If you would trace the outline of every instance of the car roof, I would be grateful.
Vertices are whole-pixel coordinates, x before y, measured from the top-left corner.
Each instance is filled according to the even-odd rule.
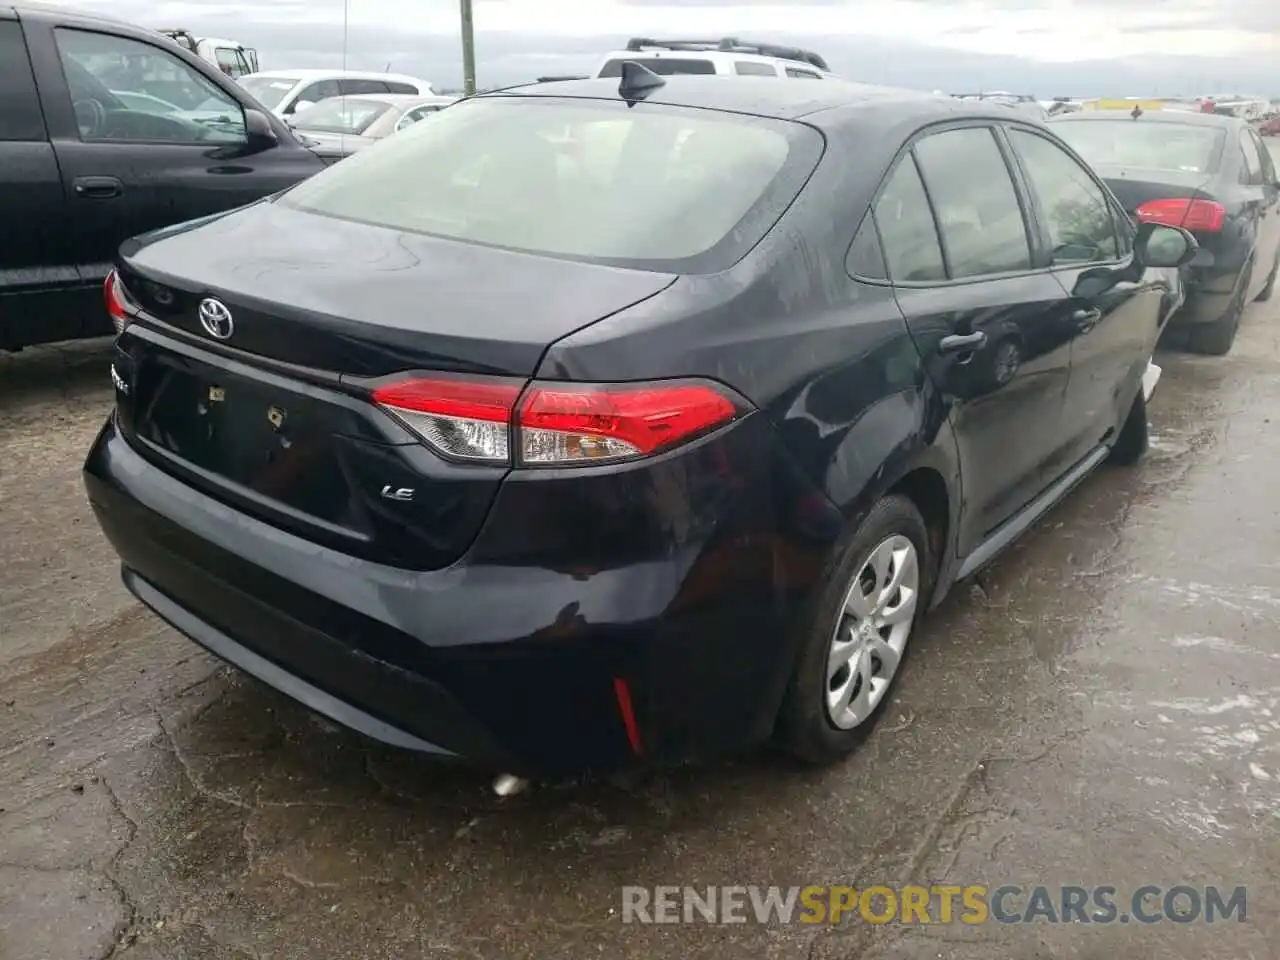
[[[249,77],[256,77],[307,80],[331,78],[370,79],[387,79],[425,85],[430,83],[424,79],[404,74],[370,71],[312,68],[305,68],[296,70],[280,69],[265,70],[245,75]]]
[[[1102,110],[1080,111],[1052,117],[1051,122],[1055,124],[1077,122],[1088,120],[1100,120],[1131,123],[1138,122],[1170,123],[1221,128],[1232,128],[1247,125],[1247,121],[1237,117],[1219,114],[1212,114],[1186,109],[1143,111],[1135,122],[1131,114],[1123,110]]]
[[[955,117],[988,117],[1026,120],[1020,112],[991,102],[958,100],[948,96],[913,90],[854,83],[836,79],[804,82],[702,75],[677,75],[662,78],[666,82],[647,96],[645,102],[793,120],[843,108],[895,106],[897,114],[911,114],[921,119]],[[477,97],[549,97],[612,100],[620,100],[618,78],[601,78],[534,83],[487,92]]]
[[[159,33],[134,23],[96,11],[55,3],[46,3],[39,0],[23,0],[23,3],[0,5],[0,12],[13,11],[20,18],[25,14],[33,14],[43,16],[59,16],[71,19],[95,22],[110,25],[117,28],[126,27],[135,31],[151,33]]]
[[[369,102],[399,106],[414,104],[447,104],[455,102],[458,98],[445,95],[429,93],[425,94],[394,94],[370,93],[343,95],[327,98],[323,102],[338,100],[361,102]]]

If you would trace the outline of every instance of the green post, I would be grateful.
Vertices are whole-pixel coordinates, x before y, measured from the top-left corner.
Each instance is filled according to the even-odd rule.
[[[461,28],[463,55],[464,87],[464,94],[468,96],[474,95],[476,91],[473,9],[472,0],[460,0],[461,10]]]

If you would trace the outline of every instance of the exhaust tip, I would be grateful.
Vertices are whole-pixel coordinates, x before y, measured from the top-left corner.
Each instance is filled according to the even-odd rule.
[[[495,778],[492,784],[492,791],[500,798],[505,798],[517,795],[525,790],[529,786],[529,781],[511,774],[502,774]]]

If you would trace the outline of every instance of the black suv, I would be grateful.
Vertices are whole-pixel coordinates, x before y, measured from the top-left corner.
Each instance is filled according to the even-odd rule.
[[[1,349],[112,332],[102,305],[102,287],[120,243],[133,235],[233,208],[272,194],[323,168],[323,163],[231,79],[158,33],[97,16],[53,7],[0,7],[0,341]]]
[[[1048,130],[997,105],[845,84],[736,83],[710,77],[661,77],[628,63],[621,79],[546,84],[471,98],[264,203],[126,243],[110,286],[111,309],[123,325],[112,363],[118,405],[89,453],[84,476],[97,517],[123,561],[125,584],[160,616],[222,657],[327,715],[389,742],[521,772],[702,756],[774,734],[800,756],[830,760],[854,748],[881,713],[914,627],[953,582],[978,570],[1105,459],[1131,463],[1146,449],[1146,375],[1178,266],[1196,251],[1192,235],[1172,226],[1132,224],[1107,188]]]

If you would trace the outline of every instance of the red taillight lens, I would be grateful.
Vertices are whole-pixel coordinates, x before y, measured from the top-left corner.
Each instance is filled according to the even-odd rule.
[[[746,412],[745,405],[723,389],[707,383],[683,381],[664,383],[593,385],[558,383],[532,383],[517,406],[523,388],[521,382],[499,379],[455,379],[442,377],[409,379],[374,389],[371,399],[439,453],[458,460],[503,464],[512,462],[512,437],[520,463],[533,466],[588,464],[632,459],[662,452],[725,425]]]
[[[372,399],[430,445],[449,456],[459,459],[495,463],[507,463],[510,459],[509,437],[512,411],[521,391],[521,384],[507,381],[458,380],[441,378],[408,380],[374,389]]]
[[[1214,201],[1180,198],[1151,200],[1140,205],[1134,213],[1139,222],[1154,223],[1182,228],[1194,232],[1218,232],[1222,230],[1226,214],[1224,206]]]
[[[680,383],[596,386],[545,383],[532,385],[519,408],[520,461],[527,464],[566,464],[626,459],[658,453],[708,432],[734,419],[741,412],[737,404],[721,391],[704,383]]]
[[[107,276],[104,282],[103,292],[105,305],[117,334],[121,333],[131,318],[129,303],[123,284],[116,271],[112,270]]]

